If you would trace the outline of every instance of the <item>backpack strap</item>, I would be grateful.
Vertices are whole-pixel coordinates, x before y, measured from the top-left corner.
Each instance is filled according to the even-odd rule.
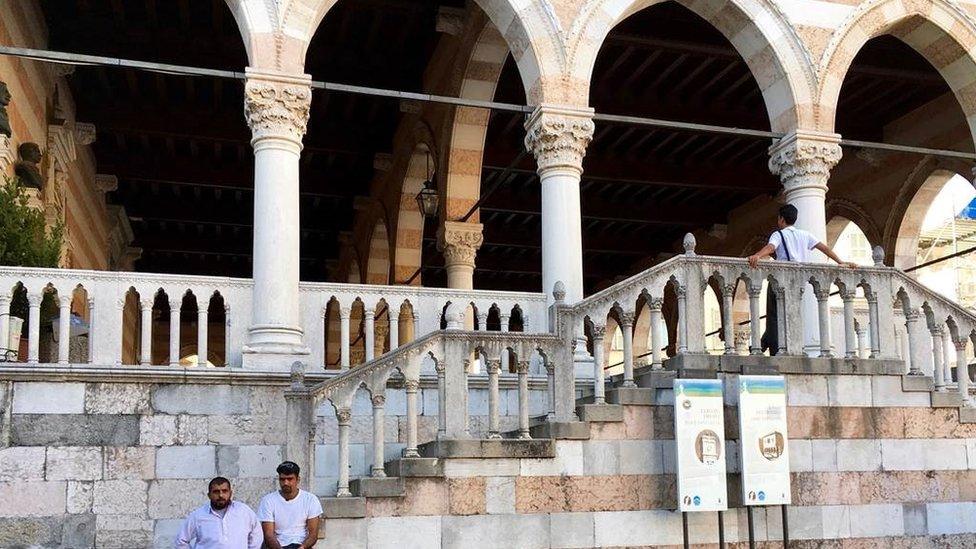
[[[791,262],[792,258],[786,241],[781,229],[776,231],[780,235],[781,239],[781,244],[783,248],[786,255],[786,260]]]

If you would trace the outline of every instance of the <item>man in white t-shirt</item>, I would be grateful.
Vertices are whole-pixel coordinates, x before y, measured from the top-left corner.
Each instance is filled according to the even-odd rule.
[[[747,259],[751,267],[756,268],[760,260],[775,254],[775,260],[794,262],[811,262],[811,250],[816,249],[839,264],[853,268],[858,267],[856,263],[846,262],[839,258],[832,249],[807,231],[794,227],[798,217],[798,209],[789,203],[779,208],[777,222],[777,230],[771,234],[767,244]],[[766,330],[762,337],[762,350],[769,350],[771,357],[778,353],[778,320],[775,293],[767,290]]]
[[[298,465],[290,461],[285,461],[277,467],[278,479],[280,490],[267,494],[260,500],[258,514],[264,534],[265,545],[270,549],[309,549],[315,546],[318,539],[320,520],[323,511],[319,499],[314,495],[299,488],[300,470]]]

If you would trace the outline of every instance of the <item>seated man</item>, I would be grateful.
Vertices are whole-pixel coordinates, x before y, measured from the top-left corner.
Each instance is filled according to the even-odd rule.
[[[260,525],[254,512],[246,504],[232,500],[232,490],[229,480],[223,477],[216,477],[208,484],[208,503],[191,512],[184,522],[174,544],[176,549],[188,549],[192,547],[199,549],[260,549],[264,540]]]
[[[277,466],[278,479],[280,490],[265,495],[260,501],[258,515],[264,534],[265,544],[270,549],[309,549],[315,546],[318,538],[320,517],[323,511],[319,499],[314,495],[299,488],[300,468],[295,462],[286,461]]]

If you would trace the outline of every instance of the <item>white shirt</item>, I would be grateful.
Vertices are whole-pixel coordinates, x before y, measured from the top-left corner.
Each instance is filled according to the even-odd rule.
[[[283,546],[303,543],[308,533],[306,523],[308,519],[319,517],[323,512],[319,499],[312,494],[303,490],[299,490],[299,494],[291,500],[285,500],[278,491],[267,494],[260,500],[258,513],[258,517],[261,522],[273,522],[275,527],[275,535],[279,543]]]
[[[770,237],[768,243],[774,246],[776,259],[783,261],[787,260],[787,253],[782,244],[784,239],[790,256],[789,261],[796,262],[811,262],[811,256],[810,251],[814,249],[820,241],[810,233],[804,230],[795,228],[794,226],[789,226],[779,231],[773,232]],[[783,237],[779,237],[781,232]]]
[[[233,501],[225,508],[223,517],[213,510],[209,502],[190,513],[185,520],[175,541],[176,549],[250,549],[260,549],[264,541],[260,524],[254,512],[244,503]]]

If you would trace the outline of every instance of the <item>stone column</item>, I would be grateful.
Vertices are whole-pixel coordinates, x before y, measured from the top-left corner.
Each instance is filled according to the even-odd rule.
[[[388,313],[389,325],[388,329],[389,333],[389,348],[391,352],[399,347],[399,312],[394,313],[393,309],[388,309]]]
[[[749,299],[751,337],[751,341],[749,355],[762,355],[761,330],[761,318],[760,299],[762,288],[761,283],[757,285],[749,284],[747,288]]]
[[[862,358],[870,358],[870,344],[868,335],[869,329],[859,322],[855,321],[855,329],[857,345],[857,357]]]
[[[541,187],[542,221],[542,265],[543,291],[549,303],[553,302],[552,292],[557,281],[563,281],[566,291],[565,302],[571,306],[583,298],[583,287],[580,188],[583,155],[594,134],[593,110],[578,110],[540,105],[525,123],[527,134],[525,141],[526,149],[533,153],[537,161]]]
[[[937,392],[945,392],[947,380],[944,378],[943,351],[942,337],[943,331],[943,326],[930,326],[930,332],[932,340],[933,362],[933,371],[934,387]]]
[[[624,376],[622,385],[625,387],[636,387],[634,380],[633,332],[633,326],[635,314],[632,312],[621,312],[620,316],[623,345]]]
[[[152,311],[154,300],[149,298],[140,300],[141,322],[140,355],[140,365],[147,366],[151,364],[152,319]]]
[[[477,252],[483,242],[483,226],[478,223],[473,223],[445,221],[443,226],[437,231],[438,249],[444,254],[445,266],[447,273],[447,287],[454,289],[473,289],[473,276]]]
[[[380,393],[371,396],[373,427],[373,461],[371,471],[371,477],[386,477],[384,468],[385,440],[384,426],[385,416],[385,394]]]
[[[951,341],[951,335],[947,326],[942,332],[942,339],[941,343],[943,347],[943,361],[942,366],[944,369],[943,377],[947,385],[952,384],[952,371],[951,364],[953,355],[955,354],[953,345]]]
[[[488,411],[489,421],[487,439],[501,439],[499,424],[499,380],[500,360],[488,359],[487,364],[487,369],[489,385],[488,390]]]
[[[169,302],[170,308],[169,360],[170,367],[178,367],[180,362],[180,346],[181,308],[182,300],[178,298],[170,298]]]
[[[508,349],[502,349],[501,356],[501,362],[500,364],[501,372],[508,372],[509,368],[510,354]],[[500,322],[500,332],[509,332],[509,327],[510,315],[505,313],[499,314]]]
[[[921,328],[918,321],[921,315],[918,309],[911,309],[905,312],[905,322],[910,363],[910,369],[907,375],[925,375],[920,368],[925,358],[925,351],[923,346]]]
[[[286,407],[285,437],[286,441],[284,458],[298,464],[301,468],[302,488],[310,491],[314,473],[315,419],[315,408],[311,394],[304,384],[304,367],[296,363],[291,371],[292,383],[289,389],[285,391],[284,396]]]
[[[339,312],[340,316],[340,366],[341,370],[348,370],[350,363],[350,323],[351,309],[347,307],[341,307]]]
[[[825,199],[830,170],[841,160],[840,135],[799,130],[784,137],[770,148],[769,168],[774,174],[779,175],[784,187],[784,199],[798,209],[797,228],[806,230],[822,241],[826,242],[826,218]],[[804,341],[804,351],[811,356],[816,356],[821,351],[817,306],[813,292],[805,291],[802,298],[802,310]],[[814,261],[824,262],[825,258],[818,252],[814,252]]]
[[[867,291],[865,296],[868,303],[869,317],[868,333],[870,337],[870,351],[869,358],[880,358],[880,335],[878,297],[876,291]],[[889,327],[884,328],[889,330]]]
[[[352,496],[349,487],[349,464],[350,460],[349,451],[349,440],[351,421],[351,410],[348,408],[341,408],[336,410],[337,423],[338,427],[338,470],[337,497],[345,497]]]
[[[299,245],[300,239],[299,210],[299,162],[311,101],[310,77],[264,73],[248,68],[245,89],[245,115],[252,132],[255,168],[254,199],[254,232],[252,322],[244,352],[244,366],[259,369],[287,369],[293,360],[286,355],[305,355],[310,353],[303,343],[299,297]]]
[[[96,328],[95,317],[96,319],[95,300],[92,296],[88,300],[88,317],[89,321],[88,338],[88,364],[95,364]],[[2,301],[0,301],[0,310],[2,310]],[[0,341],[4,341],[1,338]]]
[[[69,360],[70,319],[71,319],[70,309],[73,296],[69,295],[59,295],[58,303],[59,305],[59,327],[58,350],[58,363],[63,366],[68,366]]]
[[[830,320],[830,311],[829,306],[830,288],[829,285],[816,288],[814,292],[818,308],[820,357],[825,358],[831,358],[833,355],[831,347]]]
[[[418,403],[417,401],[420,384],[418,380],[408,380],[405,381],[407,424],[407,445],[403,452],[403,457],[419,457],[418,446]]]
[[[683,354],[687,353],[689,348],[688,335],[687,294],[687,289],[683,286],[677,286],[675,290],[677,296],[678,312],[679,317],[678,322],[678,331],[677,354]]]
[[[735,284],[729,284],[722,287],[722,298],[723,302],[722,315],[722,326],[724,341],[724,355],[735,355],[734,339],[733,302],[735,288]]]
[[[516,367],[518,378],[518,400],[519,428],[518,439],[530,439],[529,412],[529,398],[528,377],[529,361],[523,360],[519,360]]]
[[[849,289],[845,289],[840,292],[843,303],[845,343],[845,358],[856,358],[858,355],[859,341],[855,324],[854,300],[856,296],[856,290]]]

